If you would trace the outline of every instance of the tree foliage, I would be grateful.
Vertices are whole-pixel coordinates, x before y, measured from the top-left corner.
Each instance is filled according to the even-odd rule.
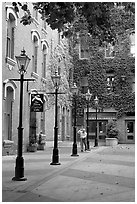
[[[116,34],[114,31],[112,22],[115,23],[112,21],[111,10],[113,9],[117,6],[122,7],[124,6],[124,13],[126,13],[126,16],[131,15],[135,13],[135,3],[133,2],[122,2],[118,3],[110,2],[35,2],[34,5],[34,9],[39,10],[37,11],[41,14],[41,18],[47,22],[53,30],[54,29],[58,29],[59,32],[62,32],[65,37],[71,36],[75,30],[74,29],[74,25],[84,18],[87,24],[88,32],[93,36],[95,36],[99,38],[101,42],[104,41],[112,41],[116,38]],[[21,23],[24,25],[28,25],[32,23],[33,19],[32,15],[29,10],[28,7],[28,3],[13,2],[13,5],[17,13],[18,11],[19,13],[19,6],[24,12],[25,10],[25,14],[26,15],[22,16]],[[125,18],[125,14],[124,17],[122,18]],[[130,25],[133,26],[135,25]]]

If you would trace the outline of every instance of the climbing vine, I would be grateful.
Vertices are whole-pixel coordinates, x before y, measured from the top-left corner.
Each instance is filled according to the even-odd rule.
[[[90,58],[81,60],[80,61],[78,52],[79,48],[79,41],[76,35],[73,38],[71,42],[71,47],[70,52],[73,57],[74,73],[74,83],[75,81],[81,92],[81,88],[80,84],[82,77],[86,76],[88,80],[88,84],[91,94],[92,92],[92,97],[90,103],[90,107],[95,107],[94,103],[94,99],[97,94],[99,101],[99,107],[104,108],[108,108],[113,107],[117,112],[117,117],[121,117],[122,115],[126,113],[135,111],[135,95],[132,90],[132,81],[134,76],[135,70],[135,58],[130,55],[130,51],[129,30],[124,32],[125,28],[125,23],[123,27],[123,31],[118,31],[117,41],[115,43],[115,58],[105,58],[105,42],[103,47],[99,45],[99,40],[91,37],[88,38],[88,42],[89,48]],[[107,77],[108,73],[113,73],[114,80],[113,85],[113,91],[108,93],[107,86]],[[78,107],[83,109],[86,105],[86,101],[83,94],[79,94],[79,96],[77,99]],[[129,20],[124,20],[127,22],[135,21],[133,17]],[[122,76],[124,76],[124,80],[122,80]],[[120,23],[121,28],[123,26]],[[130,28],[128,25],[126,27]],[[84,34],[86,37],[85,33]]]

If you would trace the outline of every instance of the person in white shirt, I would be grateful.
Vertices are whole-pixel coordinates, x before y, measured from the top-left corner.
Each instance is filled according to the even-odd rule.
[[[82,127],[78,132],[79,135],[80,133],[81,143],[81,152],[83,152],[83,146],[85,146],[85,152],[87,150],[86,139],[87,135],[86,130]]]

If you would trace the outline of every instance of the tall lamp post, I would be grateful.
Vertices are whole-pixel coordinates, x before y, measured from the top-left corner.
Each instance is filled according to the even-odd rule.
[[[91,98],[92,94],[90,92],[88,88],[88,92],[85,94],[87,103],[87,150],[90,150],[89,141],[89,102]]]
[[[96,108],[96,126],[95,139],[95,146],[94,144],[95,147],[98,146],[98,142],[97,129],[97,113],[98,103],[99,101],[96,95],[96,98],[94,100]]]
[[[18,135],[18,149],[16,161],[15,173],[15,177],[12,178],[12,180],[19,181],[23,181],[28,179],[26,178],[24,178],[24,160],[22,156],[22,152],[23,136],[23,129],[22,122],[23,114],[22,116],[23,108],[23,82],[26,81],[34,81],[34,79],[24,79],[24,73],[26,72],[28,65],[30,61],[30,58],[25,54],[25,50],[23,49],[20,56],[16,56],[16,59],[20,75],[20,79],[14,79],[12,80],[19,81],[20,81],[20,101],[19,118]]]
[[[60,165],[59,161],[59,157],[58,144],[58,119],[57,121],[58,115],[57,101],[58,91],[60,83],[61,76],[59,75],[58,74],[56,70],[55,75],[51,76],[55,89],[55,119],[54,134],[54,146],[53,150],[52,163],[51,161],[50,165]]]
[[[76,135],[76,130],[77,132],[76,127],[76,123],[77,113],[77,109],[76,104],[77,106],[76,101],[76,96],[78,92],[78,89],[75,82],[73,86],[71,89],[72,92],[74,97],[74,118],[73,133],[73,142],[72,155],[70,156],[80,156],[77,154],[77,150]]]

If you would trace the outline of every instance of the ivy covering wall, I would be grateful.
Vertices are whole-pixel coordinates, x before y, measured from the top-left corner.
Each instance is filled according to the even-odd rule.
[[[132,90],[132,81],[134,77],[135,71],[135,58],[130,55],[130,49],[129,32],[125,32],[118,37],[115,46],[115,58],[105,58],[105,44],[101,46],[99,45],[99,41],[90,37],[88,39],[90,58],[81,60],[79,58],[79,40],[77,36],[74,36],[71,42],[71,47],[70,51],[73,58],[74,72],[73,79],[81,92],[81,79],[85,76],[87,76],[89,89],[92,94],[92,97],[89,105],[94,108],[94,99],[97,94],[99,101],[99,108],[108,108],[113,107],[117,112],[117,117],[121,117],[124,113],[131,112],[135,112],[135,94]],[[108,73],[113,74],[114,78],[114,85],[113,83],[114,88],[113,92],[108,93],[107,86],[107,79]],[[85,98],[83,94],[79,94],[77,98],[78,108],[85,108],[86,104]],[[125,79],[123,82],[121,75],[125,75]],[[88,35],[84,29],[84,36]]]

